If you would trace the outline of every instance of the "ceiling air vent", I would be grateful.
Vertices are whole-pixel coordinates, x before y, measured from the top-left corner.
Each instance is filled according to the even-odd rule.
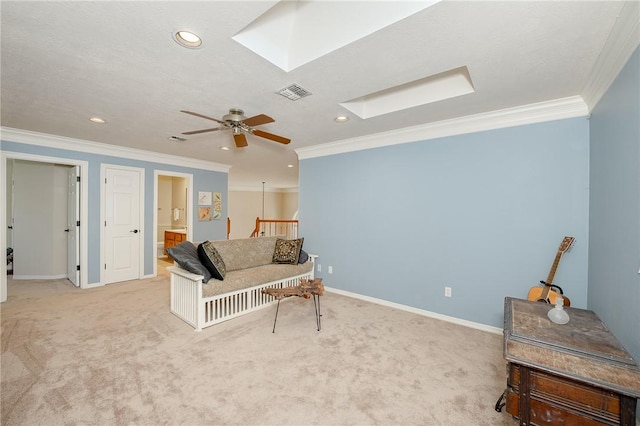
[[[293,101],[294,101],[310,95],[313,94],[300,86],[296,84],[292,84],[287,87],[277,92],[279,94]]]

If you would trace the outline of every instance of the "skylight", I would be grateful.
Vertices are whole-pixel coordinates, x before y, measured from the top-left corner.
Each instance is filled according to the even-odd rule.
[[[362,38],[428,7],[441,0],[415,1],[386,1],[376,2],[351,1],[345,2],[313,0],[311,1],[281,1],[236,34],[233,39],[287,72]]]
[[[383,90],[341,103],[340,105],[362,118],[365,119],[405,109],[456,97],[475,92],[467,67],[461,67]]]

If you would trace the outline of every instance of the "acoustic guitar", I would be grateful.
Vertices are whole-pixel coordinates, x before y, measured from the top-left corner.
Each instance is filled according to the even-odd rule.
[[[541,286],[532,287],[529,291],[527,300],[544,302],[554,304],[558,296],[563,298],[563,306],[570,306],[570,302],[569,298],[563,295],[563,291],[559,286],[552,284],[558,265],[563,254],[570,249],[575,240],[574,237],[565,236],[560,245],[546,281],[540,281]]]

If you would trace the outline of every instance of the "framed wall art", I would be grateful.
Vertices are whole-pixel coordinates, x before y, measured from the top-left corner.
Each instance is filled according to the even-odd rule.
[[[212,203],[212,192],[200,191],[198,193],[198,205],[203,206],[210,206]]]

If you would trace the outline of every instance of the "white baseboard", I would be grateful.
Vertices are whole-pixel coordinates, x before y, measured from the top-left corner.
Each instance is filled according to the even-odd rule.
[[[105,285],[99,282],[95,282],[93,283],[88,283],[80,288],[85,289],[92,288],[101,287]]]
[[[325,286],[325,290],[331,292],[349,297],[366,301],[401,310],[445,321],[479,330],[501,335],[503,334],[503,329],[454,317],[449,316],[429,311],[376,298],[346,291]]]
[[[65,274],[57,275],[15,275],[15,274],[11,277],[15,280],[52,280],[68,278],[66,272]]]

